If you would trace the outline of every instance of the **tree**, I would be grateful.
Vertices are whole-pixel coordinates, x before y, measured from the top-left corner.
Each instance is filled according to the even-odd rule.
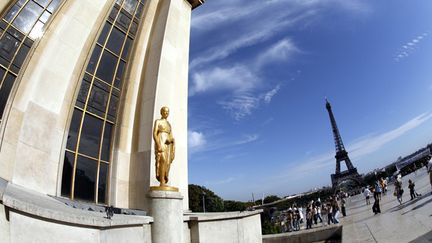
[[[281,198],[275,195],[268,195],[270,196],[266,196],[264,199],[264,204],[270,203],[281,199]]]
[[[223,212],[224,210],[224,204],[222,199],[212,191],[202,186],[191,184],[189,186],[189,206],[193,213],[194,212],[203,212],[203,196],[204,198],[205,204],[205,208],[206,212]]]
[[[247,207],[247,204],[243,202],[238,201],[226,200],[225,199],[224,204],[225,211],[229,212],[236,211],[245,211]]]

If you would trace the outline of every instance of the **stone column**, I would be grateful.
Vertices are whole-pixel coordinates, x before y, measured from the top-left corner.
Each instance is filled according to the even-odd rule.
[[[152,242],[157,243],[171,243],[183,242],[183,197],[180,192],[168,191],[150,191],[148,196],[151,200],[150,214],[154,219],[151,229],[152,235]]]

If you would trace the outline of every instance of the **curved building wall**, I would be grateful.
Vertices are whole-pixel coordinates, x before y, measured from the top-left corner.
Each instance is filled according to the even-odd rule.
[[[0,130],[0,177],[14,184],[48,195],[61,196],[61,184],[64,158],[74,106],[80,89],[83,74],[99,34],[103,31],[103,27],[115,0],[65,0],[46,26],[44,33],[34,44],[18,75],[17,80],[7,104]],[[178,187],[183,195],[184,210],[188,210],[187,151],[187,89],[189,37],[191,6],[187,0],[149,0],[144,3],[143,16],[130,56],[130,63],[126,68],[123,89],[119,104],[116,126],[112,144],[112,162],[109,178],[109,190],[107,203],[119,207],[148,209],[149,202],[146,196],[150,186],[158,185],[155,175],[154,154],[152,135],[153,121],[160,117],[159,110],[161,106],[169,106],[171,111],[169,119],[176,139],[176,156],[170,174],[170,185]],[[4,8],[9,4],[0,5]]]

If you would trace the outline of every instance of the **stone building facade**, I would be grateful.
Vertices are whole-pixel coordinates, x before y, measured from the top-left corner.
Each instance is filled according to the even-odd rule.
[[[202,4],[204,0],[2,0],[0,4],[0,212],[0,242],[54,242],[59,237],[68,242],[120,242],[130,238],[130,242],[152,241],[152,224],[155,219],[151,215],[152,198],[148,197],[149,188],[156,185],[152,131],[153,121],[160,117],[159,110],[162,106],[170,107],[170,121],[176,141],[176,158],[170,171],[170,185],[178,187],[182,198],[182,210],[188,213],[187,126],[188,67],[190,21],[192,9]],[[216,216],[198,215],[184,213],[182,242],[199,241],[199,225],[203,236],[205,222],[233,222],[237,225],[254,225],[259,217],[256,213],[242,213]],[[100,214],[108,204],[122,210],[110,220]],[[256,238],[257,231],[247,236]],[[238,234],[232,238],[244,239]]]

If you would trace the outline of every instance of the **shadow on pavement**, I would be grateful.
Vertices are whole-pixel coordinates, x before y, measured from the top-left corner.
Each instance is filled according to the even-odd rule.
[[[410,243],[413,242],[413,243],[416,242],[414,243],[423,242],[428,243],[432,242],[432,231],[429,231],[429,232],[417,238],[412,241],[410,241]]]
[[[397,205],[391,208],[390,211],[391,212],[395,212],[405,208],[413,204],[414,204],[423,199],[431,196],[431,194],[426,194],[421,196],[420,196],[416,198],[413,200],[408,201],[404,203],[401,204],[403,205]],[[429,200],[417,206],[412,209],[411,211],[419,208],[420,205],[421,205],[421,207],[431,202],[432,200],[432,199],[429,199]]]
[[[411,209],[410,211],[402,213],[402,215],[403,215],[409,212],[417,209],[422,207],[431,202],[432,202],[432,198],[424,202],[423,203],[416,206]]]

